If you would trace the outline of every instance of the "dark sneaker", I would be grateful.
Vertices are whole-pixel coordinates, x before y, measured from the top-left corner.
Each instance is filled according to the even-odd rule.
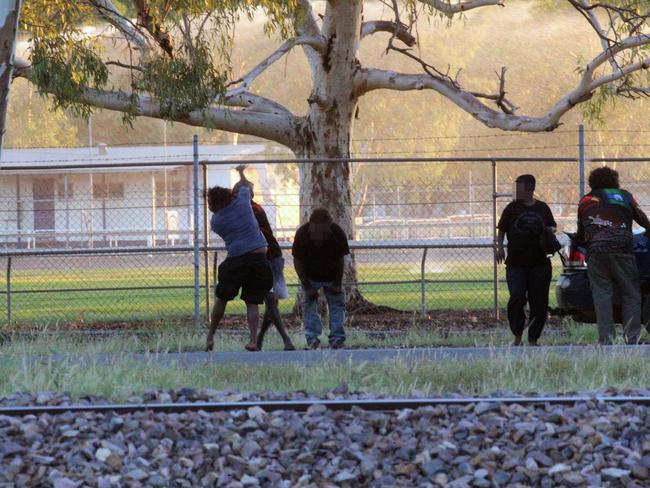
[[[344,342],[335,342],[330,344],[330,348],[333,349],[340,349],[344,348]]]
[[[316,350],[319,349],[320,345],[320,341],[318,340],[312,340],[314,341],[309,341],[307,344],[307,348],[312,350]]]

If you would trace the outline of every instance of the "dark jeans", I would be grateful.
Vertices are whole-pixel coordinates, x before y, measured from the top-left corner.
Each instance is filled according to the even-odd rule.
[[[522,336],[526,324],[525,306],[527,302],[530,307],[530,315],[528,323],[528,338],[529,342],[537,341],[540,337],[545,324],[548,312],[549,290],[552,274],[552,267],[550,261],[544,264],[533,266],[507,266],[506,276],[510,297],[508,304],[508,317],[511,330],[515,336]]]
[[[640,287],[640,279],[636,260],[634,254],[616,253],[594,253],[588,257],[588,271],[598,326],[600,344],[612,344],[616,334],[614,326],[613,307],[614,285],[621,291],[621,303],[625,340],[629,344],[637,344],[640,334],[642,302]]]

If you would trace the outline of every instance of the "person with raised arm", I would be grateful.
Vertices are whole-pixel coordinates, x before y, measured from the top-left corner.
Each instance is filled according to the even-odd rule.
[[[219,265],[216,292],[216,299],[211,315],[210,325],[207,337],[206,348],[210,352],[214,346],[214,334],[225,312],[227,303],[235,298],[241,289],[241,299],[245,302],[249,334],[249,341],[245,348],[249,351],[257,351],[257,335],[259,323],[259,308],[273,284],[273,278],[267,255],[268,249],[266,240],[255,217],[251,203],[252,192],[250,184],[241,171],[240,187],[236,196],[231,189],[217,186],[209,189],[207,195],[209,209],[213,214],[211,218],[211,229],[224,240],[228,257]]]
[[[288,298],[288,291],[284,275],[284,260],[281,248],[274,234],[266,213],[261,205],[251,199],[252,209],[261,231],[266,240],[268,249],[267,255],[270,264],[273,277],[273,287],[264,298],[265,310],[257,340],[258,351],[262,349],[265,336],[269,328],[274,325],[281,336],[284,344],[284,351],[296,350],[283,324],[279,308],[279,300]],[[254,198],[254,186],[246,178],[244,174],[247,166],[241,165],[236,168],[240,175],[240,180],[233,188],[233,194],[237,195],[241,186],[247,183],[251,189],[251,198]]]

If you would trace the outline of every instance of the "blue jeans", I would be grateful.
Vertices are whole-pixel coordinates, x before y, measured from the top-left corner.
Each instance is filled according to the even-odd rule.
[[[310,280],[311,287],[317,290],[323,288],[328,306],[329,318],[329,326],[330,330],[329,339],[330,344],[345,342],[344,320],[345,318],[345,297],[343,292],[337,293],[332,292],[331,289],[333,282],[321,282]],[[302,301],[301,301],[303,317],[306,330],[306,339],[308,344],[318,340],[322,332],[322,322],[318,312],[318,298],[312,299],[308,298],[303,287]]]

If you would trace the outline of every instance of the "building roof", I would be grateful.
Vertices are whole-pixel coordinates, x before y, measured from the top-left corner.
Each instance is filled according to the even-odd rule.
[[[142,166],[146,166],[148,170],[174,167],[173,163],[191,163],[193,159],[193,145],[166,146],[162,145],[132,146],[112,146],[100,145],[90,148],[47,148],[3,149],[0,167],[3,173],[34,172],[45,170],[70,170],[68,166],[75,166],[74,171],[80,172],[95,171],[124,171],[143,171]],[[199,146],[199,160],[214,162],[260,156],[265,152],[265,144],[220,144]],[[168,163],[158,165],[155,163]]]

